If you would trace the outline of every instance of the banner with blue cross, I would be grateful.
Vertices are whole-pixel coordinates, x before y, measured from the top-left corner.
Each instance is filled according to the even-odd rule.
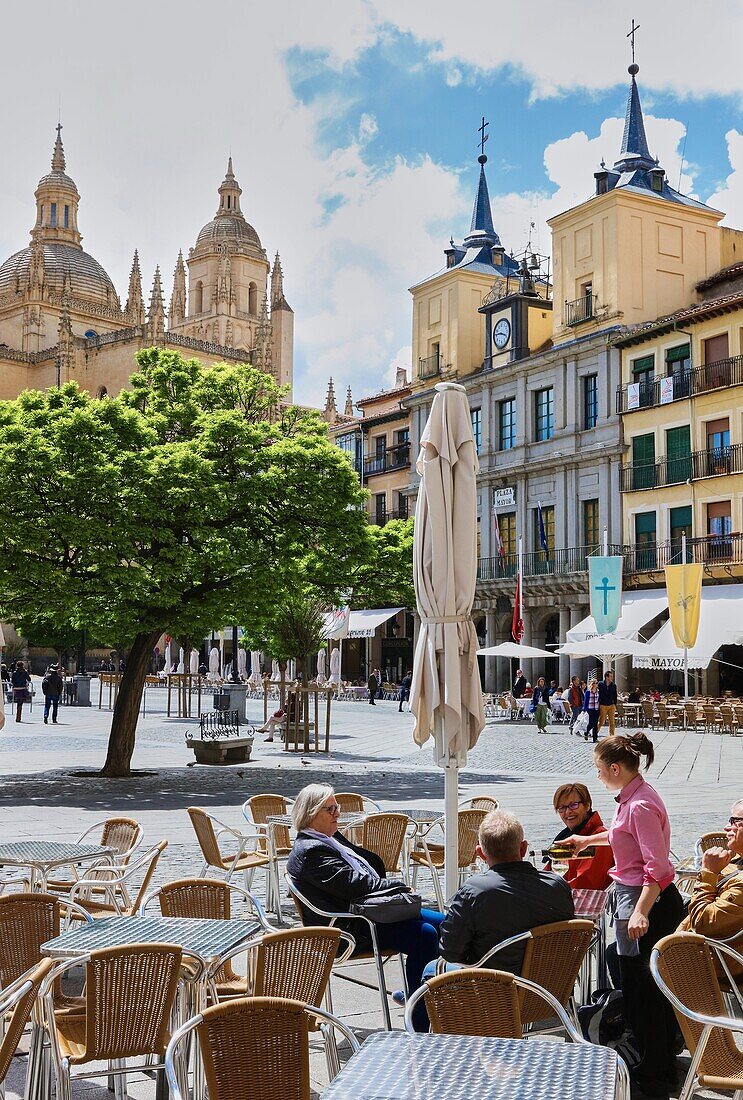
[[[622,579],[623,560],[621,556],[588,557],[589,573],[590,608],[599,634],[611,633],[616,630],[621,611]]]

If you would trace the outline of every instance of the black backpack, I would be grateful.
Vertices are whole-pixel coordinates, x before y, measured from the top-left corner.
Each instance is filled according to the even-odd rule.
[[[579,1007],[578,1014],[581,1030],[586,1040],[594,1044],[603,1045],[614,1049],[630,1068],[637,1065],[640,1060],[640,1054],[635,1038],[626,1024],[623,1012],[623,996],[621,990],[611,989],[595,990],[591,997],[592,1003]]]

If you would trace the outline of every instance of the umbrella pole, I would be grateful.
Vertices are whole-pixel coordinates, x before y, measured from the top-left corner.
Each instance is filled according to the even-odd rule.
[[[445,769],[445,884],[444,895],[447,902],[456,891],[458,886],[458,767],[456,759],[449,755],[446,762]]]
[[[687,701],[689,697],[688,672],[688,648],[684,646],[684,697]]]

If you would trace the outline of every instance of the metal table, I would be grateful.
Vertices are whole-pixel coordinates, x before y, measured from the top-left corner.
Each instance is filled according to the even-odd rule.
[[[98,861],[112,863],[113,853],[110,848],[97,845],[88,845],[41,840],[0,843],[0,866],[30,868],[30,887],[32,891],[36,889],[46,890],[48,873],[55,868]]]
[[[410,1034],[393,1032],[372,1035],[322,1094],[323,1100],[429,1100],[433,1097],[446,1096],[448,1100],[516,1100],[556,1100],[578,1097],[582,1100],[626,1100],[629,1096],[626,1071],[613,1050],[599,1046],[561,1043],[535,1038],[520,1040],[448,1035]]]
[[[409,820],[417,825],[434,824],[444,819],[444,813],[428,809],[403,808],[389,811],[391,812],[403,814],[409,818]]]
[[[269,826],[284,826],[288,828],[293,828],[292,816],[286,813],[281,815],[269,815],[266,820]],[[339,826],[349,826],[362,821],[366,814],[359,812],[354,813],[341,813],[337,819]]]

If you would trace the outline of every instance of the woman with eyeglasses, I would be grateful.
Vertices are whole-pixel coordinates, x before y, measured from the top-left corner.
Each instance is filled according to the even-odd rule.
[[[588,789],[583,783],[566,783],[557,788],[553,797],[553,805],[565,827],[554,837],[553,844],[557,845],[570,836],[590,836],[605,832],[606,828],[599,813],[592,806],[592,799]],[[568,860],[565,879],[573,889],[607,889],[611,884],[610,869],[615,861],[610,846],[604,845],[597,848],[594,857]]]

